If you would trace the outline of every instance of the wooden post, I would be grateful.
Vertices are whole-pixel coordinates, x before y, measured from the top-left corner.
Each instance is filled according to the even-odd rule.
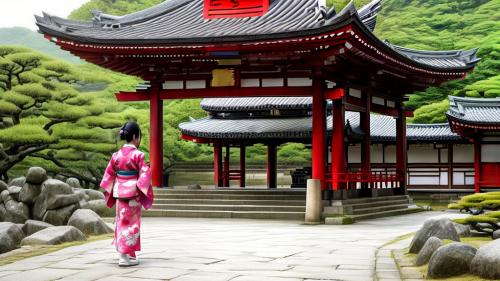
[[[475,138],[474,141],[474,161],[475,175],[475,179],[474,184],[476,193],[480,193],[481,191],[481,142],[479,138]]]
[[[454,164],[453,155],[453,145],[454,144],[450,143],[448,145],[448,185],[449,189],[452,189],[453,187],[453,162]]]
[[[226,153],[224,159],[224,165],[223,170],[224,168],[223,185],[225,187],[230,187],[230,147],[228,144],[226,147]]]
[[[222,187],[223,185],[223,174],[222,153],[222,145],[217,143],[214,143],[214,186],[217,187]]]
[[[160,99],[161,83],[151,83],[150,96],[150,130],[149,134],[150,142],[150,161],[152,177],[152,183],[153,187],[163,187],[163,101]]]
[[[371,90],[363,93],[363,101],[366,111],[360,113],[360,124],[361,128],[365,134],[363,141],[361,145],[361,171],[367,174],[371,172],[371,139],[370,137],[371,133],[370,129],[371,119],[370,121],[371,115]],[[369,182],[361,184],[364,189],[369,189]]]
[[[407,148],[406,125],[406,121],[405,110],[402,102],[397,102],[398,113],[398,117],[396,123],[396,168],[397,174],[400,178],[399,194],[406,194],[406,189],[407,167]]]
[[[267,172],[267,181],[268,187],[269,189],[273,189],[277,188],[277,148],[275,144],[268,144],[268,151]]]
[[[240,187],[245,187],[246,185],[246,146],[242,145],[240,148]]]
[[[324,81],[320,79],[316,79],[313,81],[312,94],[313,98],[312,113],[312,179],[319,180],[321,183],[321,188],[326,189],[326,113],[326,105],[323,96]]]
[[[345,116],[344,99],[339,99],[337,100],[333,100],[332,109],[333,117],[332,119],[333,123],[332,146],[332,188],[335,190],[340,190],[343,185],[340,183],[339,174],[344,174],[346,171],[346,159],[344,135],[345,123]]]

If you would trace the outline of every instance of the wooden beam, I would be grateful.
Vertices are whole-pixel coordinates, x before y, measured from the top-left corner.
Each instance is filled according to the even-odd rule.
[[[248,97],[293,97],[298,96],[303,97],[312,96],[312,87],[250,87],[246,88],[228,87],[221,87],[219,88],[193,89],[181,89],[161,90],[160,97],[163,100],[178,99],[189,99],[217,97],[221,98]],[[149,91],[139,91],[137,92],[122,92],[115,94],[118,101],[126,102],[149,101]]]

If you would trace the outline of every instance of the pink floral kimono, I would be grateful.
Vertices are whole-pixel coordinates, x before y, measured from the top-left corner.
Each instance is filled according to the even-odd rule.
[[[151,185],[151,174],[149,166],[145,163],[144,154],[137,149],[134,145],[125,144],[118,152],[114,153],[106,169],[104,176],[100,185],[105,191],[107,206],[111,209],[116,203],[115,237],[113,242],[116,246],[117,251],[122,254],[127,254],[132,257],[135,257],[135,252],[141,250],[140,237],[141,213],[141,208],[149,209],[152,206],[154,198],[153,189]],[[133,191],[134,195],[131,199],[121,199],[118,190],[128,190]]]

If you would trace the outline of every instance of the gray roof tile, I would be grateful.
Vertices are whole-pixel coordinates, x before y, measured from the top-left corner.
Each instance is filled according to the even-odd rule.
[[[326,13],[319,5],[318,0],[271,0],[269,12],[260,17],[215,19],[207,20],[203,18],[203,0],[168,0],[158,5],[142,11],[123,16],[113,16],[94,11],[94,22],[71,21],[43,13],[43,17],[36,16],[37,24],[42,32],[55,36],[60,36],[83,43],[116,44],[149,44],[153,43],[168,44],[183,44],[246,41],[286,38],[297,36],[314,35],[322,32],[340,27],[353,22],[358,24],[377,44],[409,59],[415,63],[440,69],[470,69],[478,60],[475,56],[477,50],[463,51],[440,52],[411,50],[378,40],[372,32],[376,24],[377,13],[381,7],[381,0],[374,0],[357,11],[352,3],[337,14],[333,9]]]
[[[500,98],[469,98],[450,96],[450,108],[447,114],[450,117],[465,123],[480,124],[500,124]]]
[[[183,123],[179,126],[182,133],[196,137],[216,139],[233,139],[256,140],[282,139],[292,141],[298,139],[311,138],[312,128],[312,117],[288,118],[242,119],[216,119],[211,117],[190,122]],[[458,134],[452,133],[448,124],[438,124],[420,125],[408,124],[407,129],[407,133],[408,141],[419,141],[434,142],[456,140],[463,140]],[[371,137],[373,141],[382,142],[396,141],[396,124],[395,119],[391,117],[372,114],[371,119]],[[351,112],[346,112],[346,123],[349,122],[352,128],[359,131],[360,118],[359,113]],[[328,115],[327,126],[327,130],[331,135],[332,127],[332,117]]]

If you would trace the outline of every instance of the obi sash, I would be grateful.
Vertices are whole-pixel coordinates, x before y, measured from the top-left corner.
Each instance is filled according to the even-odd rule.
[[[137,187],[137,183],[138,179],[139,171],[133,170],[129,171],[119,170],[116,177],[113,188],[113,197],[119,199],[129,199],[136,198],[139,194]]]

